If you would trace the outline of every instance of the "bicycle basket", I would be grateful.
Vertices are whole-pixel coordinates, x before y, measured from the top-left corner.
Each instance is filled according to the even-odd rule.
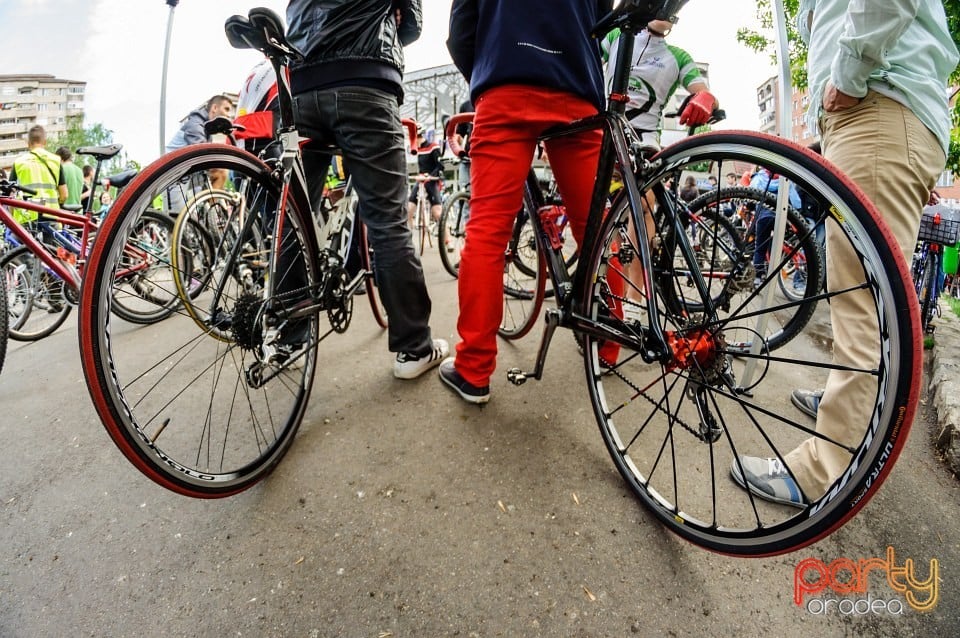
[[[924,207],[922,215],[918,240],[932,242],[944,245],[951,245],[956,244],[960,235],[960,212],[942,205]]]

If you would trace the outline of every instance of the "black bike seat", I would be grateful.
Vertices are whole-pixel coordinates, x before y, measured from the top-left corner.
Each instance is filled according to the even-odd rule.
[[[124,188],[138,173],[138,169],[129,169],[108,177],[103,180],[111,186],[118,188]]]
[[[204,130],[207,136],[219,134],[229,134],[235,131],[246,131],[245,127],[239,124],[234,123],[230,118],[221,115],[204,123]]]
[[[76,154],[89,155],[101,161],[112,157],[119,153],[123,146],[119,144],[113,144],[111,145],[103,146],[81,147],[76,149]]]
[[[299,57],[297,51],[286,41],[285,30],[282,19],[274,12],[267,8],[257,7],[250,10],[247,17],[235,15],[227,19],[224,26],[226,35],[229,42],[234,48],[252,48],[260,51],[269,56]]]

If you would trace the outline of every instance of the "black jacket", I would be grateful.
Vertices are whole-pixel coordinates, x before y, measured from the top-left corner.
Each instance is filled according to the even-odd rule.
[[[603,74],[599,42],[589,36],[590,29],[613,7],[611,0],[453,0],[450,19],[450,32],[447,47],[455,64],[469,82],[474,103],[484,90],[505,84],[516,83],[560,89],[585,98],[602,110],[604,105]]]
[[[403,47],[419,38],[422,27],[421,0],[289,0],[286,13],[288,25],[287,38],[305,57],[304,62],[291,66],[291,87],[294,95],[318,88],[349,85],[381,86],[402,96],[402,77],[404,68]],[[398,8],[402,18],[399,27],[394,16]]]

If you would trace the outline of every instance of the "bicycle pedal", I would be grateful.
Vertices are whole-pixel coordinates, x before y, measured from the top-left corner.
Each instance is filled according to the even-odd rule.
[[[515,385],[519,386],[525,383],[528,377],[521,369],[517,368],[512,368],[507,371],[507,375],[508,381]]]

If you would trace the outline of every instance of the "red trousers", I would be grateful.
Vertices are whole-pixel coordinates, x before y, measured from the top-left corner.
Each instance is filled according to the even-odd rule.
[[[470,384],[485,387],[496,367],[497,331],[502,319],[504,254],[517,212],[521,208],[524,183],[532,163],[538,136],[550,127],[597,113],[597,108],[584,99],[562,91],[525,85],[505,85],[487,91],[478,98],[471,142],[471,209],[459,272],[459,308],[458,330],[461,340],[456,349],[455,368]],[[599,129],[551,140],[545,143],[551,167],[559,188],[574,237],[579,245],[583,237],[596,175],[602,134]]]

